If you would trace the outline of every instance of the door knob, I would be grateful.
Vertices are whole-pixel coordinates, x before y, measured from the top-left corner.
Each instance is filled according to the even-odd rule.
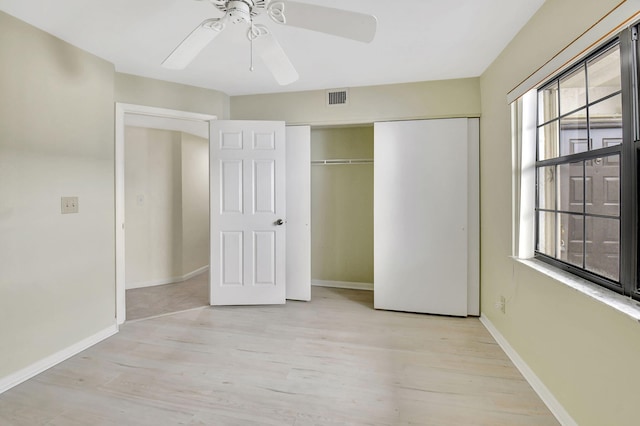
[[[275,221],[275,225],[280,226],[284,224],[285,223],[283,219],[279,219]]]

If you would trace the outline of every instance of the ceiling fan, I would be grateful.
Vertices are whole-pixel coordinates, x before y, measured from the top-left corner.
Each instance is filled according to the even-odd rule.
[[[207,19],[198,25],[171,53],[162,63],[163,67],[171,69],[183,69],[217,36],[222,32],[227,24],[244,24],[249,26],[247,35],[252,47],[281,86],[295,82],[299,77],[297,71],[276,39],[266,26],[254,23],[254,17],[266,13],[275,23],[307,29],[367,43],[372,41],[376,33],[377,19],[372,15],[293,1],[277,0],[208,0],[218,9],[226,14],[222,18]]]

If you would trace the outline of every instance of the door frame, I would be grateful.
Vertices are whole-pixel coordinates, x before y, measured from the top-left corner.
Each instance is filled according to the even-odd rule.
[[[115,103],[115,110],[115,220],[114,224],[115,230],[115,290],[116,321],[117,325],[123,324],[126,319],[125,241],[125,180],[124,176],[125,166],[124,144],[125,140],[125,114],[132,114],[143,117],[176,119],[194,122],[206,122],[208,126],[210,120],[216,120],[217,116],[213,115],[132,104],[122,103]]]

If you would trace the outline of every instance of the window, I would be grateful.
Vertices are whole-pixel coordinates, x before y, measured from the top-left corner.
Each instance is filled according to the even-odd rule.
[[[637,91],[634,84],[637,76],[635,29],[622,31],[619,36],[547,82],[537,90],[536,110],[535,209],[535,257],[620,293],[640,299],[637,280],[638,250],[637,208],[638,202],[636,170],[639,156],[637,137]]]

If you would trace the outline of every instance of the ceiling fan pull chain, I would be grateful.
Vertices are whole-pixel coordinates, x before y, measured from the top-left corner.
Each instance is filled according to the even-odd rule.
[[[250,24],[250,28],[247,35],[250,41],[250,71],[254,71],[253,60],[253,42],[256,38],[267,35],[269,33],[268,29],[264,26],[259,24],[257,25],[253,24],[253,19],[251,19]]]

